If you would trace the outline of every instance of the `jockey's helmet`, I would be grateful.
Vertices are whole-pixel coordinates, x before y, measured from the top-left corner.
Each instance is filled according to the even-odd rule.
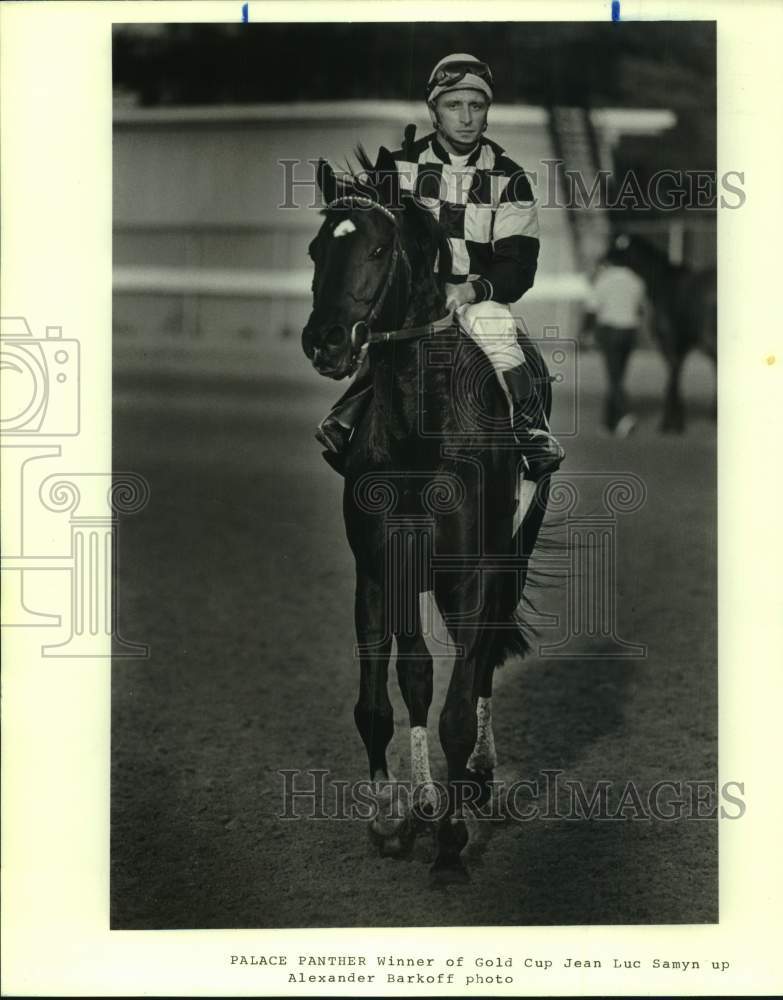
[[[431,104],[442,94],[449,91],[465,88],[480,90],[491,102],[493,98],[493,78],[489,66],[470,54],[458,53],[444,57],[437,63],[429,77],[426,92],[426,101]]]

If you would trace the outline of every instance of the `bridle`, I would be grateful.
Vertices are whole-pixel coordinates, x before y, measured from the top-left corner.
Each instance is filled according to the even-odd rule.
[[[388,209],[372,198],[356,195],[337,198],[327,205],[327,210],[337,207],[356,207],[379,210],[392,222],[394,229],[394,238],[391,257],[384,281],[365,319],[358,321],[352,326],[350,336],[351,352],[351,366],[348,373],[352,375],[358,366],[360,354],[365,344],[386,343],[391,341],[412,339],[423,336],[434,329],[443,328],[443,321],[422,326],[385,331],[373,331],[372,326],[379,316],[396,276],[401,261],[405,270],[406,288],[406,301],[410,301],[412,290],[412,269],[409,257],[402,244],[399,222],[395,215]],[[447,317],[450,325],[452,319]]]

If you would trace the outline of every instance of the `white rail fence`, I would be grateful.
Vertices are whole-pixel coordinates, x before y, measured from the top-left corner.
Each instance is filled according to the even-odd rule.
[[[293,158],[305,163],[323,154],[338,165],[360,141],[370,150],[398,144],[405,123],[416,120],[422,135],[429,128],[420,106],[398,102],[353,102],[208,108],[116,109],[114,135],[114,363],[116,371],[196,371],[224,374],[264,371],[276,374],[297,373],[306,363],[298,339],[309,312],[312,274],[305,252],[320,219],[312,208],[281,209],[281,161]],[[542,212],[542,255],[535,285],[517,310],[534,336],[555,330],[573,337],[587,289],[585,278],[577,272],[564,210]],[[544,109],[497,105],[492,107],[492,135],[530,172],[552,155]],[[656,134],[675,123],[670,111],[600,109],[592,113],[594,124],[608,150],[622,134]]]

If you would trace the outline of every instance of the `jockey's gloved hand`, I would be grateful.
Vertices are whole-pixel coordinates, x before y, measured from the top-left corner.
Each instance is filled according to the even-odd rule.
[[[446,308],[450,313],[464,305],[472,303],[475,299],[475,290],[470,282],[466,282],[461,284],[446,284],[445,288],[446,298]]]

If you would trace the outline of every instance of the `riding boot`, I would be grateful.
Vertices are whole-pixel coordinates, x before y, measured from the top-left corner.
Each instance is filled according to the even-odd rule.
[[[323,456],[334,469],[342,474],[348,446],[353,430],[370,400],[373,386],[372,381],[365,378],[356,378],[345,394],[335,403],[330,412],[321,422],[315,432],[315,437],[326,449]]]
[[[515,438],[522,448],[530,479],[534,481],[557,470],[565,456],[564,450],[549,429],[540,394],[535,387],[527,364],[518,366],[502,372],[506,390],[511,400],[512,408],[511,420]]]

